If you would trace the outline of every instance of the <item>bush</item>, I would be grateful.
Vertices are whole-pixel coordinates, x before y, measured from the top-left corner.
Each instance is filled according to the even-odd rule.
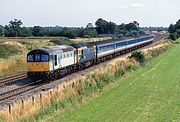
[[[21,51],[17,48],[11,45],[0,44],[0,58],[3,59],[9,58],[11,56],[20,52]]]
[[[169,36],[169,38],[175,41],[177,38],[176,33],[171,33]]]
[[[92,38],[88,35],[84,35],[84,38]]]
[[[123,38],[125,36],[122,34],[118,34],[117,37],[119,38]]]
[[[141,64],[143,64],[145,60],[145,57],[143,53],[141,52],[135,51],[135,53],[134,51],[130,57],[131,58],[133,58]]]

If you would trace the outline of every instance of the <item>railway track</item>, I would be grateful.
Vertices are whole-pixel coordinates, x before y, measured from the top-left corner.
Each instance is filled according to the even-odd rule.
[[[37,88],[41,88],[43,86],[50,83],[47,82],[45,83],[30,83],[17,88],[12,90],[6,91],[8,92],[0,93],[0,105],[4,103],[5,101],[17,96],[22,94],[28,92]],[[22,74],[17,75],[4,78],[0,78],[0,86],[6,84],[8,84],[13,83],[13,82],[18,80],[27,78],[27,77],[26,73],[22,73]],[[164,38],[166,37],[162,35],[158,35],[160,36],[157,36],[156,41],[153,43],[159,43],[157,42]],[[150,45],[152,46],[156,45],[154,44],[155,45]],[[145,47],[148,48],[148,46]]]
[[[26,73],[21,73],[23,74],[20,74],[12,76],[0,78],[0,88],[2,85],[11,84],[15,82],[15,81],[28,78],[28,77]]]
[[[4,101],[8,99],[22,94],[31,90],[39,87],[45,84],[48,84],[46,83],[41,84],[43,83],[39,84],[35,83],[30,83],[28,84],[27,84],[18,88],[8,91],[9,92],[0,93],[0,104],[4,103]]]

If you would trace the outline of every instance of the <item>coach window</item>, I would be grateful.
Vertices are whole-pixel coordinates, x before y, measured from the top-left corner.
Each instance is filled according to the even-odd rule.
[[[35,61],[40,61],[40,54],[35,54]]]

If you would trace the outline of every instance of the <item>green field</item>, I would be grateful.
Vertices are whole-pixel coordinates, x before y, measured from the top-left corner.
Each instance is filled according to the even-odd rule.
[[[53,113],[49,115],[44,115],[43,121],[56,121],[67,122],[71,121],[73,122],[78,121],[85,122],[89,121],[100,122],[108,121],[106,122],[115,122],[113,121],[122,122],[120,121],[127,122],[135,121],[138,122],[158,122],[175,121],[180,122],[180,44],[176,43],[171,47],[166,52],[155,58],[147,62],[145,66],[136,70],[125,75],[126,78],[120,79],[116,82],[108,87],[96,98],[85,103],[81,105],[77,108],[68,109],[63,112],[58,111]]]

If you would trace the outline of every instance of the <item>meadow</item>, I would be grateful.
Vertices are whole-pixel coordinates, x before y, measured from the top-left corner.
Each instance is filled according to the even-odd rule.
[[[146,62],[145,66],[137,68],[137,69],[127,73],[121,77],[117,79],[111,84],[107,87],[97,96],[81,104],[74,107],[72,106],[65,110],[66,111],[58,110],[54,112],[46,113],[41,113],[37,115],[35,120],[46,121],[60,121],[65,122],[76,121],[80,122],[89,121],[99,121],[97,122],[106,121],[111,122],[118,121],[131,121],[142,122],[146,121],[151,122],[157,122],[162,121],[164,122],[169,121],[173,121],[177,122],[180,121],[180,96],[179,98],[180,90],[180,67],[179,63],[180,57],[179,53],[180,51],[180,45],[178,41],[172,45],[169,49],[162,54]]]

